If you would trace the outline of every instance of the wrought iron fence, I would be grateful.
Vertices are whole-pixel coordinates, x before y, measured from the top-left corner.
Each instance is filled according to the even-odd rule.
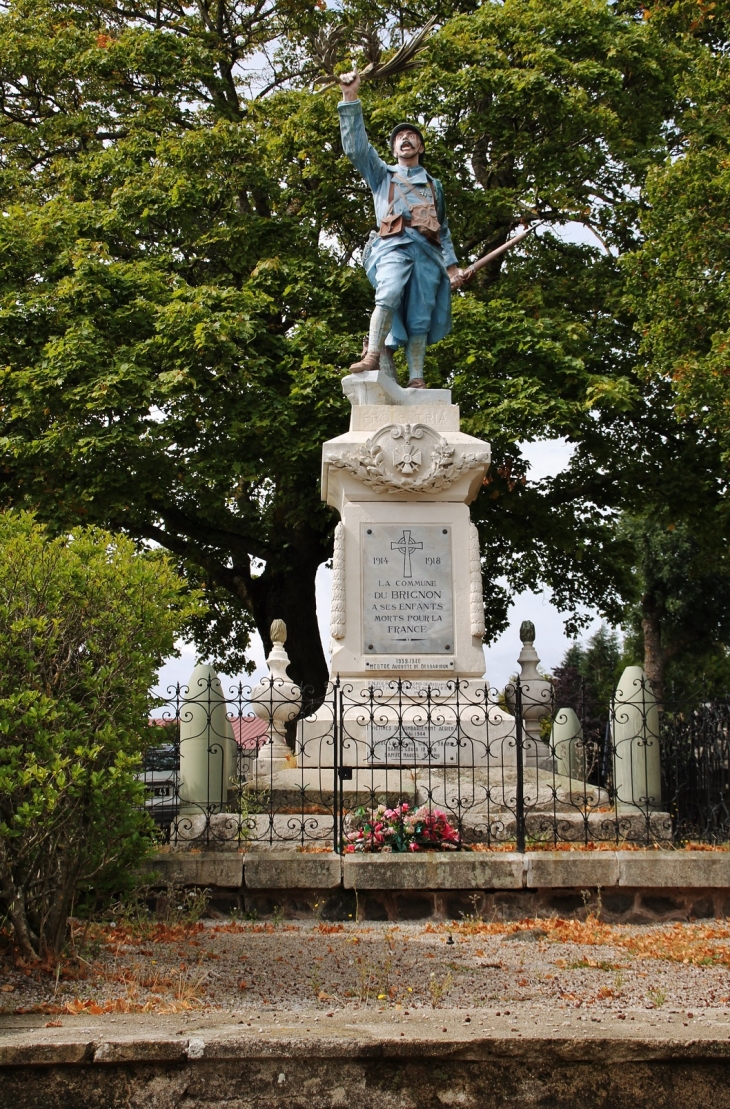
[[[461,680],[422,683],[417,680],[333,681],[321,698],[291,699],[291,685],[271,680],[257,699],[241,684],[224,696],[216,679],[207,678],[194,688],[177,687],[151,721],[161,734],[146,754],[143,776],[147,789],[147,808],[174,846],[236,847],[243,844],[353,851],[494,848],[524,850],[537,843],[677,845],[689,839],[716,842],[730,840],[730,701],[657,702],[639,670],[598,714],[579,693],[570,704],[556,704],[553,685],[545,681],[511,683],[502,694],[480,682]]]

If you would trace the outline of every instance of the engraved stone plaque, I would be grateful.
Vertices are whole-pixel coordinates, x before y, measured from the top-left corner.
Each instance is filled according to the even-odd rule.
[[[454,658],[431,655],[424,657],[405,655],[403,656],[388,656],[385,660],[378,658],[372,660],[365,658],[365,671],[391,671],[395,670],[416,671],[433,671],[454,670]]]
[[[369,761],[375,765],[407,765],[412,764],[445,765],[456,764],[465,759],[465,752],[473,746],[458,739],[458,730],[454,724],[442,724],[418,725],[410,723],[401,727],[394,725],[372,725],[372,745]]]
[[[454,655],[452,562],[451,555],[451,530],[450,526],[413,524],[405,525],[371,523],[363,525],[361,539],[363,598],[363,652],[365,656],[389,655],[393,656]]]

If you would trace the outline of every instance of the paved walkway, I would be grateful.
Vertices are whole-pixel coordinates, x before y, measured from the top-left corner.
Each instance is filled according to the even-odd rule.
[[[75,930],[77,957],[43,969],[26,965],[6,950],[0,964],[0,1009],[9,1017],[36,1013],[70,1026],[84,1017],[142,1012],[173,1013],[242,1012],[255,1020],[275,1010],[337,1012],[362,1020],[362,1014],[393,1013],[407,1019],[443,1009],[489,1013],[496,1029],[508,1026],[513,1010],[532,1014],[547,1031],[601,1019],[624,1021],[647,1019],[682,1027],[730,1015],[730,922],[716,921],[645,926],[610,925],[591,918],[585,921],[548,919],[518,923],[470,921],[448,924],[335,924],[303,922],[260,923],[217,920],[190,926],[151,925],[132,927],[122,923]]]

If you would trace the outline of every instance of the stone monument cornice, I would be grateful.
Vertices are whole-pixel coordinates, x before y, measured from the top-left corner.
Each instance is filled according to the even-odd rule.
[[[332,507],[341,508],[344,499],[369,499],[375,496],[398,500],[422,499],[455,501],[468,504],[476,497],[490,463],[489,444],[458,431],[439,432],[430,423],[420,422],[411,423],[407,420],[408,410],[402,408],[403,422],[388,421],[394,408],[383,406],[384,423],[372,434],[351,431],[326,443],[323,448],[322,495]]]

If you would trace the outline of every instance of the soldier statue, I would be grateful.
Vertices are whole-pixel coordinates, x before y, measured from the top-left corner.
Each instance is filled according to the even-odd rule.
[[[368,141],[359,97],[360,76],[355,72],[338,77],[344,98],[338,105],[344,151],[372,190],[379,230],[372,233],[363,261],[370,282],[375,288],[375,305],[363,357],[349,368],[352,374],[381,368],[381,355],[393,376],[392,351],[404,345],[411,388],[426,388],[423,373],[426,346],[446,336],[451,330],[451,288],[458,288],[469,278],[458,266],[448,225],[441,183],[430,175],[421,164],[425,146],[422,130],[409,122],[398,123],[390,134],[390,147],[397,164],[387,165]]]

